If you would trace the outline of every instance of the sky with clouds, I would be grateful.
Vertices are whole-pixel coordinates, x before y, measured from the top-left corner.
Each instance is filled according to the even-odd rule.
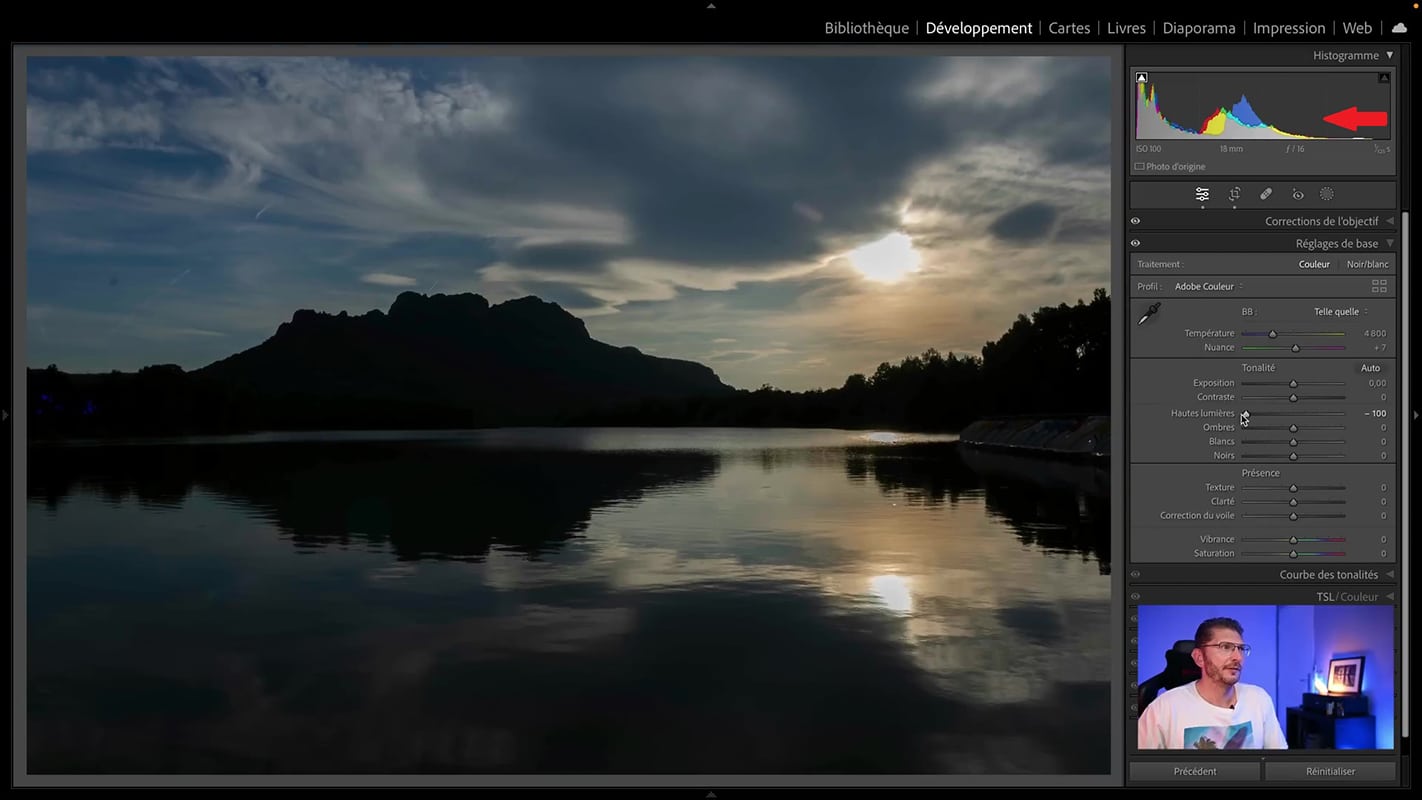
[[[800,57],[645,57],[328,58],[30,58],[27,67],[27,352],[29,365],[95,372],[174,362],[192,370],[260,343],[299,308],[356,314],[389,307],[399,292],[479,292],[495,303],[532,293],[584,318],[594,338],[661,356],[700,360],[735,387],[826,388],[928,348],[976,354],[1024,312],[1085,297],[1109,282],[1110,74],[1106,58]]]

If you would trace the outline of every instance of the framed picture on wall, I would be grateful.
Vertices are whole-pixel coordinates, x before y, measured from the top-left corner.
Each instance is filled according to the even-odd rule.
[[[1327,686],[1329,694],[1360,694],[1362,677],[1365,657],[1361,656],[1337,658],[1330,660]]]

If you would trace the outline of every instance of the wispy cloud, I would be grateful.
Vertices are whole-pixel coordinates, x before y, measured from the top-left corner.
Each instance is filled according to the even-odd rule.
[[[712,352],[702,356],[705,360],[715,362],[732,362],[751,361],[791,354],[792,350],[785,348],[767,348],[763,349],[756,349],[721,351]]]
[[[383,286],[398,287],[407,287],[417,285],[417,280],[412,277],[398,275],[385,273],[371,273],[362,276],[361,280],[366,283]]]
[[[148,102],[133,106],[103,105],[91,98],[71,104],[59,104],[33,100],[26,107],[26,126],[27,148],[30,152],[59,151],[81,151],[104,147],[156,149],[163,129],[162,111],[158,103]]]
[[[1031,103],[1049,92],[1055,82],[1050,73],[1061,65],[1059,60],[1051,58],[1011,58],[983,57],[946,60],[915,87],[915,94],[927,103],[954,103],[978,106],[1017,107]]]
[[[182,335],[204,337],[224,337],[228,335],[224,332],[207,330],[192,328],[186,328],[184,329],[174,329],[173,332],[176,335]]]

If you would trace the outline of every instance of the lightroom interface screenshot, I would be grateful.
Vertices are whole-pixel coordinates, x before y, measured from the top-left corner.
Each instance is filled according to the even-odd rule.
[[[1410,789],[1410,438],[1418,419],[1411,367],[1413,50],[1422,15],[1411,2],[1224,13],[1185,20],[1157,10],[1013,9],[758,8],[729,0],[495,17],[433,42],[12,43],[13,265],[9,286],[11,392],[2,413],[13,462],[13,787],[535,787],[733,798],[764,790],[1025,787]]]

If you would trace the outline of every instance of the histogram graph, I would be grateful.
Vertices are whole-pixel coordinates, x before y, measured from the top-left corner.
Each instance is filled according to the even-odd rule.
[[[1197,72],[1141,71],[1134,73],[1135,135],[1136,140],[1367,140],[1388,139],[1391,135],[1392,88],[1390,72],[1373,70],[1324,72]]]

